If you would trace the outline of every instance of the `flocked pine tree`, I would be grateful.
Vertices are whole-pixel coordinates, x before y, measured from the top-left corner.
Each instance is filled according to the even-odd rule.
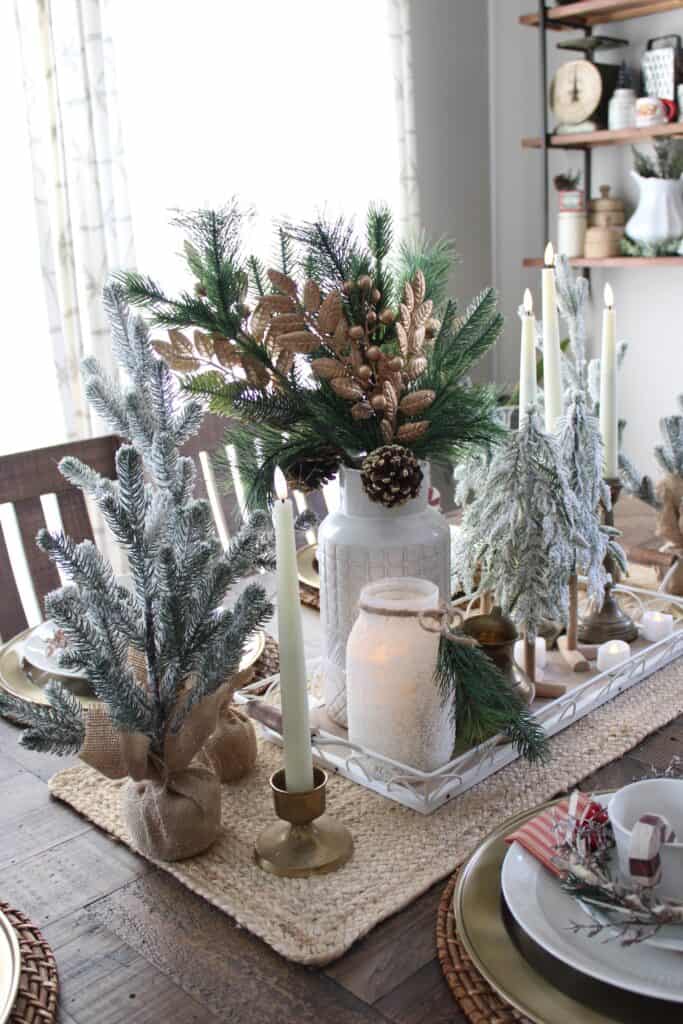
[[[178,735],[192,709],[212,694],[237,670],[246,639],[273,612],[262,586],[250,583],[230,609],[220,606],[234,582],[261,566],[273,566],[268,518],[257,513],[224,552],[216,536],[208,502],[193,498],[195,468],[192,459],[179,455],[179,447],[198,430],[204,413],[200,401],[181,400],[168,367],[153,354],[145,322],[129,313],[120,285],[106,287],[103,299],[111,321],[114,351],[132,386],[124,390],[108,378],[94,359],[84,361],[86,392],[92,405],[117,433],[133,442],[121,445],[116,455],[117,481],[108,480],[75,458],[64,458],[60,464],[62,474],[92,498],[127,557],[132,583],[130,590],[117,579],[109,563],[90,541],[78,544],[61,533],[39,532],[38,544],[70,579],[71,584],[46,596],[46,613],[64,630],[69,646],[61,656],[62,666],[83,668],[117,732],[143,734],[151,755],[162,760],[168,738]],[[64,685],[52,680],[45,689],[49,705],[34,705],[0,692],[0,710],[26,726],[21,742],[32,749],[65,753],[81,750],[87,722],[83,708]],[[141,677],[132,666],[144,664]]]
[[[535,640],[540,623],[545,618],[564,619],[567,608],[567,587],[575,556],[575,499],[569,487],[556,438],[544,433],[534,410],[530,407],[518,432],[510,432],[504,443],[496,448],[489,463],[480,462],[469,480],[475,498],[466,506],[454,558],[460,584],[467,593],[482,590],[492,592],[496,601],[525,633],[525,668],[530,678],[535,679]]]
[[[672,553],[678,556],[667,573],[661,585],[666,592],[681,595],[683,591],[683,415],[677,414],[662,418],[659,424],[663,442],[655,446],[654,455],[664,474],[655,486],[649,475],[641,476],[631,461],[624,456],[620,456],[620,468],[627,490],[656,509],[658,514],[657,532]],[[678,404],[683,409],[683,395],[678,395]]]
[[[571,651],[576,651],[578,624],[578,573],[586,575],[588,595],[598,602],[602,601],[606,576],[604,561],[609,542],[609,528],[602,526],[599,509],[601,500],[609,507],[609,491],[602,480],[603,448],[597,420],[587,412],[584,391],[576,391],[572,397],[571,403],[560,425],[559,436],[560,450],[570,489],[574,497],[575,532],[573,542],[573,563],[569,581],[569,603],[566,647]]]

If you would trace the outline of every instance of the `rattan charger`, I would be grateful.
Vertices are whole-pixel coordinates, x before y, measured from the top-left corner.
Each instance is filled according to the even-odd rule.
[[[449,881],[439,903],[436,928],[437,950],[443,973],[456,1003],[470,1024],[530,1024],[529,1020],[500,998],[476,969],[458,938],[453,907],[453,894],[460,871],[456,871]]]
[[[41,931],[21,912],[12,908],[4,902],[0,902],[0,909],[8,919],[18,938],[21,957],[21,970],[18,994],[8,1024],[51,1024],[56,1020],[58,997],[58,978],[56,962],[51,948],[42,935]]]

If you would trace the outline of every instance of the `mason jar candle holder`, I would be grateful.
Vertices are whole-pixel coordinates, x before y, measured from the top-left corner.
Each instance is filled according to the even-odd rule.
[[[386,579],[364,586],[360,597],[359,614],[350,634],[347,650],[348,734],[350,742],[422,771],[432,771],[444,765],[451,758],[455,737],[451,703],[442,704],[441,695],[434,678],[437,662],[440,634],[426,629],[420,624],[420,613],[439,608],[438,586],[427,580],[407,577]]]

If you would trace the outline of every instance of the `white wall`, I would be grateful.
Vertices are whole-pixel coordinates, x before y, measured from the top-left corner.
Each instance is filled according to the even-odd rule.
[[[497,381],[513,380],[518,372],[518,323],[516,312],[524,287],[530,286],[540,302],[539,272],[521,268],[522,257],[542,254],[542,158],[537,151],[520,149],[521,136],[540,134],[538,31],[517,25],[518,14],[535,6],[527,0],[489,0],[491,90],[491,178],[493,221],[492,273],[507,319],[506,330],[498,352]],[[683,391],[683,324],[680,311],[683,281],[683,271],[654,267],[592,272],[592,295],[600,297],[607,278],[615,291],[619,337],[629,341],[629,352],[620,377],[621,413],[628,422],[624,448],[643,471],[655,472],[652,448],[659,439],[658,418],[675,411],[675,396]],[[648,38],[673,32],[683,35],[683,11],[609,25],[604,33],[631,40],[631,47],[607,53],[601,60],[617,62],[623,58],[636,67]],[[626,197],[631,210],[636,197],[628,177],[632,157],[628,146],[594,150],[593,169],[593,192],[603,183],[611,184],[615,193]],[[582,157],[560,151],[550,155],[553,174],[567,167],[582,167]],[[574,54],[555,50],[555,33],[548,33],[551,68]],[[551,213],[551,236],[554,232],[554,213]],[[600,339],[593,338],[594,351]]]
[[[490,162],[488,128],[489,94],[487,5],[479,0],[410,0],[410,23],[413,63],[415,74],[414,86],[420,203],[423,226],[430,236],[453,236],[462,259],[454,274],[452,292],[463,307],[478,292],[491,283],[491,247]],[[489,379],[493,374],[493,363],[490,355],[481,362],[477,376]]]

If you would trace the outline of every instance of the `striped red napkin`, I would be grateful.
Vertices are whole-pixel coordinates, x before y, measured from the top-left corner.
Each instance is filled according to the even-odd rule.
[[[580,822],[592,802],[590,796],[576,791],[571,797],[557,803],[529,821],[506,838],[506,843],[511,844],[516,841],[558,878],[564,874],[553,862],[558,846],[564,836],[569,815],[570,799],[572,803],[572,817]]]

